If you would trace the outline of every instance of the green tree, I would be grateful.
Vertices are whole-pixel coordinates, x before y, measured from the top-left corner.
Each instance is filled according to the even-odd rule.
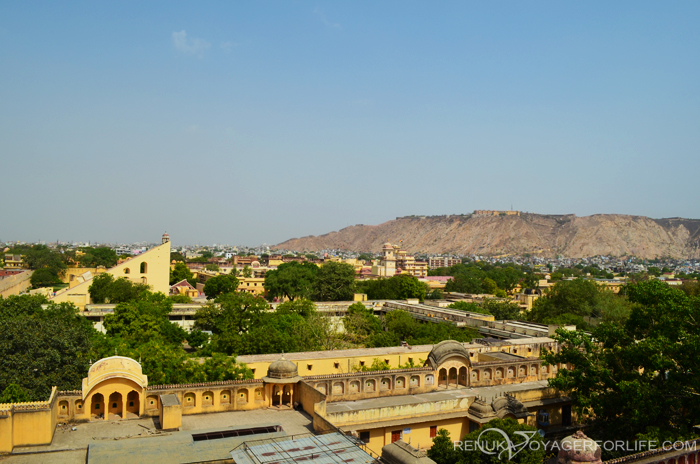
[[[114,267],[118,261],[118,257],[115,250],[107,247],[102,247],[92,248],[89,247],[80,249],[86,254],[79,257],[79,263],[84,267],[95,268],[93,267],[102,266],[109,268]]]
[[[484,310],[493,315],[496,320],[522,320],[521,311],[520,307],[515,303],[486,298],[481,305]]]
[[[628,312],[627,303],[622,296],[615,295],[604,287],[586,279],[573,279],[575,280],[560,281],[546,291],[544,296],[535,301],[529,315],[529,319],[534,322],[549,324],[574,324],[581,328],[588,328],[588,323],[583,319],[588,317],[615,320],[623,320]]]
[[[244,278],[248,278],[252,277],[252,270],[250,266],[246,265],[243,269],[242,271],[242,275]]]
[[[194,277],[194,274],[192,273],[184,262],[178,262],[173,269],[170,270],[170,285],[186,280],[194,287],[196,287],[197,281]]]
[[[499,463],[540,464],[545,461],[545,446],[542,438],[537,432],[536,428],[528,425],[518,423],[515,419],[508,418],[504,419],[493,419],[483,426],[462,438],[462,448],[456,451],[459,457],[458,462],[468,464],[494,464]],[[514,447],[512,451],[515,455],[511,456],[508,451],[509,441]],[[488,429],[498,429],[507,435],[507,441],[501,432]],[[449,454],[443,454],[451,464]],[[488,453],[482,451],[487,449]],[[435,461],[439,464],[443,463]]]
[[[316,312],[316,306],[311,300],[303,299],[292,300],[288,301],[277,306],[276,311],[281,314],[297,314],[305,318]]]
[[[542,355],[547,363],[568,363],[572,368],[558,370],[557,377],[549,381],[550,385],[567,393],[571,398],[578,413],[588,418],[591,426],[590,436],[595,438],[610,437],[625,440],[652,436],[681,438],[689,436],[700,412],[700,401],[695,400],[700,394],[700,374],[697,369],[697,358],[700,354],[700,300],[658,281],[653,280],[631,285],[628,290],[629,299],[633,303],[630,316],[623,326],[605,322],[594,328],[591,335],[578,331],[558,330],[555,338],[561,347],[558,353],[548,352]]]
[[[10,383],[4,390],[0,396],[0,404],[7,403],[21,403],[30,401],[29,396],[18,384]]]
[[[33,288],[48,287],[53,287],[53,286],[61,283],[61,281],[58,277],[54,271],[48,268],[44,268],[34,271],[31,276],[30,281]]]
[[[35,245],[24,252],[24,263],[31,269],[35,270],[44,269],[48,269],[58,277],[62,277],[67,269],[67,265],[61,253],[55,250],[53,250],[44,245]]]
[[[264,312],[268,309],[269,305],[263,298],[247,293],[241,292],[237,293],[225,293],[216,298],[215,304],[208,304],[198,310],[194,317],[195,321],[194,329],[211,331],[213,333],[212,344],[215,351],[231,354],[235,353],[239,354],[246,353],[245,336],[255,325],[259,326]]]
[[[213,264],[212,263],[205,265],[204,269],[208,271],[217,272],[221,271],[220,270],[219,266],[217,264]]]
[[[373,335],[382,331],[382,326],[380,320],[373,314],[373,310],[360,302],[356,302],[349,306],[346,315],[343,319],[343,323],[346,336],[351,342],[363,345],[367,342],[368,338]]]
[[[109,273],[105,272],[94,277],[88,289],[92,302],[96,304],[102,304],[106,302],[113,303],[118,303],[135,300],[148,293],[150,287],[146,284],[137,284],[132,282],[124,277],[116,279]]]
[[[213,277],[207,280],[204,286],[203,291],[208,300],[216,299],[219,295],[235,292],[239,284],[238,280],[235,276],[228,274]]]
[[[433,440],[432,446],[427,451],[427,456],[438,464],[456,464],[460,457],[459,451],[456,447],[447,430],[440,428]]]
[[[186,339],[189,345],[193,348],[199,348],[206,344],[209,340],[209,335],[205,332],[195,329],[188,334]]]
[[[498,287],[496,283],[493,279],[486,277],[483,281],[482,285],[484,289],[484,292],[490,294],[494,295]]]
[[[340,263],[331,261],[323,264],[317,272],[313,290],[313,296],[316,301],[347,301],[352,299],[354,290],[355,274],[354,268],[351,264]]]
[[[171,262],[174,261],[178,262],[182,262],[184,263],[186,261],[184,257],[181,253],[177,252],[171,252],[170,258]]]
[[[68,390],[79,389],[83,378],[87,374],[91,338],[95,332],[90,321],[78,314],[77,308],[70,303],[52,304],[43,297],[24,295],[10,297],[6,299],[0,297],[0,364],[0,391],[4,390],[11,384],[18,384],[29,396],[30,400],[47,400],[53,386],[57,386],[59,390]],[[47,308],[42,310],[42,304],[48,304]]]
[[[270,298],[285,298],[292,300],[299,298],[309,298],[312,296],[318,268],[315,264],[307,263],[299,263],[294,261],[279,265],[276,270],[268,271],[265,275],[264,287]]]
[[[171,301],[172,303],[176,303],[185,304],[192,303],[192,299],[190,296],[183,294],[177,294],[175,295],[171,295],[168,297]]]
[[[187,333],[179,326],[170,322],[167,315],[172,311],[172,301],[161,293],[156,293],[134,300],[117,304],[113,313],[105,316],[104,323],[105,331],[108,336],[122,339],[128,341],[133,346],[142,345],[153,339],[160,339],[174,345],[178,346],[186,339]]]

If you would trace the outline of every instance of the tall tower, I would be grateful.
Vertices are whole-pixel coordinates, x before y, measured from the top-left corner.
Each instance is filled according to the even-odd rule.
[[[162,244],[164,244],[170,241],[170,238],[168,233],[167,232],[162,235]]]

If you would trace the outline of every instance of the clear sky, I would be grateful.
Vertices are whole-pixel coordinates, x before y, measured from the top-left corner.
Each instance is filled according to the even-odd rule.
[[[377,224],[398,216],[469,213],[475,209],[513,209],[543,213],[619,213],[664,217],[700,217],[698,186],[700,159],[700,1],[548,1],[431,2],[375,1],[40,2],[0,1],[0,206],[0,240],[156,241],[167,230],[176,244],[273,244],[293,237],[321,234],[357,223]]]

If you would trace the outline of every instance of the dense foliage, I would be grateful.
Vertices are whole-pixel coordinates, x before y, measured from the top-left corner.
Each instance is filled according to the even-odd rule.
[[[530,321],[547,324],[564,324],[575,325],[579,328],[590,328],[592,320],[622,324],[630,314],[630,305],[627,299],[620,295],[615,294],[605,287],[587,279],[576,279],[556,282],[554,286],[546,290],[543,296],[535,301],[528,316]]]
[[[149,293],[149,286],[146,284],[136,284],[124,277],[116,279],[109,273],[105,272],[94,277],[88,291],[93,302],[97,304],[110,303],[119,303],[129,301],[136,300]]]
[[[433,344],[449,339],[467,342],[478,336],[478,332],[472,328],[458,328],[453,325],[445,323],[432,324],[432,323],[422,324],[405,311],[399,310],[391,311],[381,318],[374,316],[373,311],[360,303],[355,303],[348,308],[347,314],[343,320],[346,338],[350,342],[359,345],[373,347],[398,346],[403,340],[412,345]]]
[[[591,336],[579,331],[558,331],[555,337],[562,347],[558,353],[547,353],[543,358],[549,363],[571,363],[572,369],[560,369],[555,379],[550,380],[551,385],[568,393],[579,413],[587,415],[591,424],[590,435],[595,438],[672,440],[689,437],[700,413],[700,373],[697,368],[697,360],[700,356],[700,299],[695,296],[689,297],[683,292],[656,280],[631,285],[628,289],[629,300],[632,304],[630,318],[622,325],[604,323],[593,329]]]
[[[256,354],[331,349],[339,347],[340,337],[331,326],[329,318],[317,312],[314,304],[306,299],[296,300],[281,304],[274,312],[267,311],[269,305],[263,298],[246,293],[229,293],[220,296],[212,303],[199,310],[195,316],[195,329],[213,332],[211,342],[201,350],[205,354],[211,350],[232,354]]]
[[[10,384],[17,384],[33,400],[47,400],[52,386],[67,390],[79,388],[89,366],[89,353],[94,332],[91,322],[78,314],[76,308],[71,304],[63,303],[59,304],[49,303],[43,296],[22,296],[0,297],[0,370],[0,391],[4,391]],[[46,309],[42,309],[42,304],[47,304]]]
[[[538,277],[527,268],[511,264],[500,266],[478,261],[478,262],[458,264],[447,268],[440,268],[429,271],[429,275],[444,276],[454,276],[446,285],[445,291],[452,292],[479,294],[486,293],[505,298],[507,292],[512,291],[520,282],[524,287],[533,288],[537,286]]]
[[[415,277],[405,274],[401,274],[388,278],[381,278],[374,280],[368,280],[357,283],[357,291],[360,293],[366,293],[369,300],[396,299],[403,299],[416,298],[422,301],[426,296],[427,286]]]
[[[171,286],[186,279],[188,283],[194,287],[196,287],[197,281],[194,277],[194,274],[192,273],[184,262],[177,262],[174,267],[174,268],[170,270],[170,275],[169,282]]]
[[[303,298],[319,301],[350,301],[355,290],[355,274],[353,266],[345,263],[329,262],[320,267],[312,263],[307,262],[301,263],[293,261],[279,265],[276,270],[268,271],[265,275],[264,286],[269,298],[285,298],[291,300]]]
[[[220,295],[233,292],[237,289],[239,282],[235,276],[230,274],[222,274],[208,279],[204,286],[203,291],[209,301],[217,298]]]
[[[448,431],[444,429],[439,429],[431,447],[427,452],[429,457],[438,464],[493,464],[500,463],[539,464],[545,461],[545,452],[543,440],[534,427],[524,424],[519,424],[515,419],[508,418],[504,419],[493,419],[480,428],[466,435],[455,444]],[[511,451],[513,455],[509,454],[509,444],[506,439],[501,433],[494,431],[485,431],[489,429],[499,429],[507,435],[509,441],[512,445]]]

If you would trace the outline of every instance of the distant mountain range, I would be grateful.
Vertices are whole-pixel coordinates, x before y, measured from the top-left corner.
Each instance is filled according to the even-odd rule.
[[[402,240],[403,247],[410,253],[500,255],[522,255],[526,253],[540,256],[587,257],[599,255],[632,256],[643,258],[669,257],[677,259],[700,258],[700,220],[678,218],[654,219],[642,216],[603,214],[580,217],[573,215],[548,215],[524,213],[483,211],[478,214],[441,216],[416,216],[402,217],[377,225],[356,225],[322,235],[290,239],[272,248],[302,251],[316,251],[326,249],[341,249],[351,251],[379,252],[386,241],[397,244]]]

